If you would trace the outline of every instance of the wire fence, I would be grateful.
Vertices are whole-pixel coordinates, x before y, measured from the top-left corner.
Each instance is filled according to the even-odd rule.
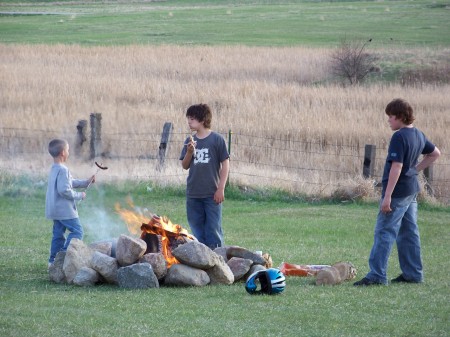
[[[356,182],[362,177],[365,160],[366,144],[332,144],[315,140],[302,139],[301,135],[291,134],[268,137],[262,135],[221,130],[220,132],[227,142],[230,154],[230,183],[249,188],[256,187],[274,187],[307,194],[330,194],[335,190]],[[0,128],[0,152],[3,169],[20,173],[40,172],[44,173],[48,168],[48,142],[53,138],[66,138],[70,144],[72,161],[89,163],[94,158],[101,158],[119,169],[112,173],[110,179],[128,179],[153,180],[165,183],[184,183],[187,172],[181,169],[179,158],[184,141],[190,134],[171,131],[169,137],[162,132],[142,133],[109,133],[104,131],[96,140],[101,142],[99,152],[93,155],[89,135],[80,146],[79,136],[74,132],[47,130],[36,130],[21,128]],[[450,203],[450,156],[444,152],[428,174],[428,182],[435,197],[446,204]],[[386,152],[386,141],[374,144],[376,148],[373,165],[373,171],[370,179],[376,185],[381,179]],[[166,135],[167,144],[161,144]],[[161,153],[162,145],[164,149],[163,159]]]

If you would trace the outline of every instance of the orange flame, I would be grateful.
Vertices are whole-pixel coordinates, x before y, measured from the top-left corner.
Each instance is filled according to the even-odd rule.
[[[193,236],[188,233],[188,231],[178,224],[173,224],[166,216],[160,217],[156,215],[149,213],[149,217],[142,214],[137,213],[128,209],[122,209],[120,204],[116,203],[115,208],[118,213],[125,222],[131,234],[143,236],[144,233],[154,234],[161,237],[161,252],[164,256],[167,262],[168,267],[179,262],[172,254],[169,244],[170,244],[170,237],[175,238],[182,236],[195,240]],[[132,201],[128,200],[129,205],[134,208]]]
[[[162,253],[167,261],[168,267],[179,262],[172,254],[169,246],[170,242],[169,236],[176,237],[180,236],[180,232],[188,232],[178,225],[173,225],[170,220],[166,217],[160,217],[155,215],[146,223],[142,224],[141,228],[143,233],[155,234],[161,236],[161,247]]]
[[[149,220],[149,218],[141,214],[139,214],[127,209],[122,209],[119,203],[116,203],[115,208],[117,212],[125,222],[127,226],[129,232],[134,235],[139,235],[141,231],[140,228],[142,224],[143,223],[147,223]]]

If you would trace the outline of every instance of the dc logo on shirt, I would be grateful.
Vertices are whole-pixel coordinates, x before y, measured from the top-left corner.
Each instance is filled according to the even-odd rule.
[[[209,150],[208,148],[203,148],[205,149],[198,149],[196,150],[196,154],[194,160],[194,164],[203,163],[209,163],[210,159]]]
[[[397,157],[397,153],[394,152],[389,155],[392,157]]]

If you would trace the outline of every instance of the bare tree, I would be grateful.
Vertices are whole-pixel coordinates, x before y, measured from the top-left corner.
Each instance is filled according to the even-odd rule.
[[[340,44],[340,46],[331,54],[331,68],[334,75],[348,82],[352,85],[363,82],[367,75],[371,72],[378,68],[374,64],[376,58],[365,51],[367,45],[373,40],[371,39],[364,42],[358,41],[349,41],[345,38]]]

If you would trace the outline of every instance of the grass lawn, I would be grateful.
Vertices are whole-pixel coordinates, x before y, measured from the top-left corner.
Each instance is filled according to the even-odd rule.
[[[448,249],[450,208],[421,205],[419,215],[426,282],[420,285],[405,284],[355,289],[350,282],[331,287],[315,287],[312,278],[288,277],[286,289],[280,296],[252,296],[246,293],[243,283],[221,286],[127,290],[105,285],[87,288],[49,283],[46,269],[52,224],[44,216],[45,183],[24,177],[12,178],[0,174],[0,336],[13,336],[270,336],[448,336],[450,329],[449,282],[450,258]],[[0,43],[61,43],[89,45],[154,44],[186,44],[286,46],[295,45],[336,46],[344,36],[350,39],[373,39],[372,46],[438,47],[450,45],[448,1],[333,1],[200,1],[189,0],[152,2],[52,1],[0,1]],[[283,261],[300,264],[331,264],[338,261],[350,261],[358,268],[358,280],[368,271],[367,262],[373,238],[373,230],[377,209],[377,204],[344,204],[314,203],[286,198],[272,192],[265,195],[247,194],[227,190],[223,221],[226,243],[271,253],[276,267]],[[99,183],[91,188],[88,198],[79,207],[87,243],[128,233],[126,227],[114,210],[115,203],[125,204],[129,195],[136,204],[160,215],[167,215],[173,222],[186,226],[183,190],[169,188],[163,189],[143,183],[123,183],[116,185],[103,185]],[[390,259],[389,278],[400,274],[395,248]]]
[[[73,43],[87,45],[158,44],[234,45],[239,44],[261,46],[288,46],[292,45],[335,46],[344,38],[365,40],[372,38],[372,46],[384,47],[413,46],[448,46],[450,42],[450,24],[447,1],[340,1],[332,2],[310,1],[190,1],[134,2],[64,1],[53,2],[17,1],[0,1],[0,43]]]
[[[45,184],[26,179],[3,179],[0,196],[0,335],[5,336],[177,336],[438,336],[448,336],[449,327],[449,234],[448,227],[450,212],[448,208],[422,206],[419,213],[426,282],[420,285],[396,285],[362,288],[356,288],[349,282],[336,286],[314,286],[312,278],[288,277],[286,289],[280,296],[252,296],[246,293],[242,283],[226,286],[215,286],[180,288],[163,287],[149,290],[126,290],[113,286],[80,287],[54,284],[48,281],[46,268],[51,231],[51,223],[43,217]],[[232,189],[224,207],[224,227],[226,243],[271,253],[276,267],[283,261],[301,264],[330,264],[342,260],[354,262],[358,270],[357,280],[366,274],[376,212],[376,204],[314,204],[303,201],[284,200],[278,196],[244,195]],[[147,188],[147,183],[131,183],[115,186],[98,184],[90,190],[89,197],[80,206],[80,217],[85,228],[85,242],[89,243],[101,238],[113,237],[128,231],[114,211],[114,203],[123,203],[131,195],[136,206],[148,207],[154,213],[169,216],[174,223],[186,225],[183,190],[177,189]],[[399,269],[394,250],[390,263],[389,278],[397,276]]]

